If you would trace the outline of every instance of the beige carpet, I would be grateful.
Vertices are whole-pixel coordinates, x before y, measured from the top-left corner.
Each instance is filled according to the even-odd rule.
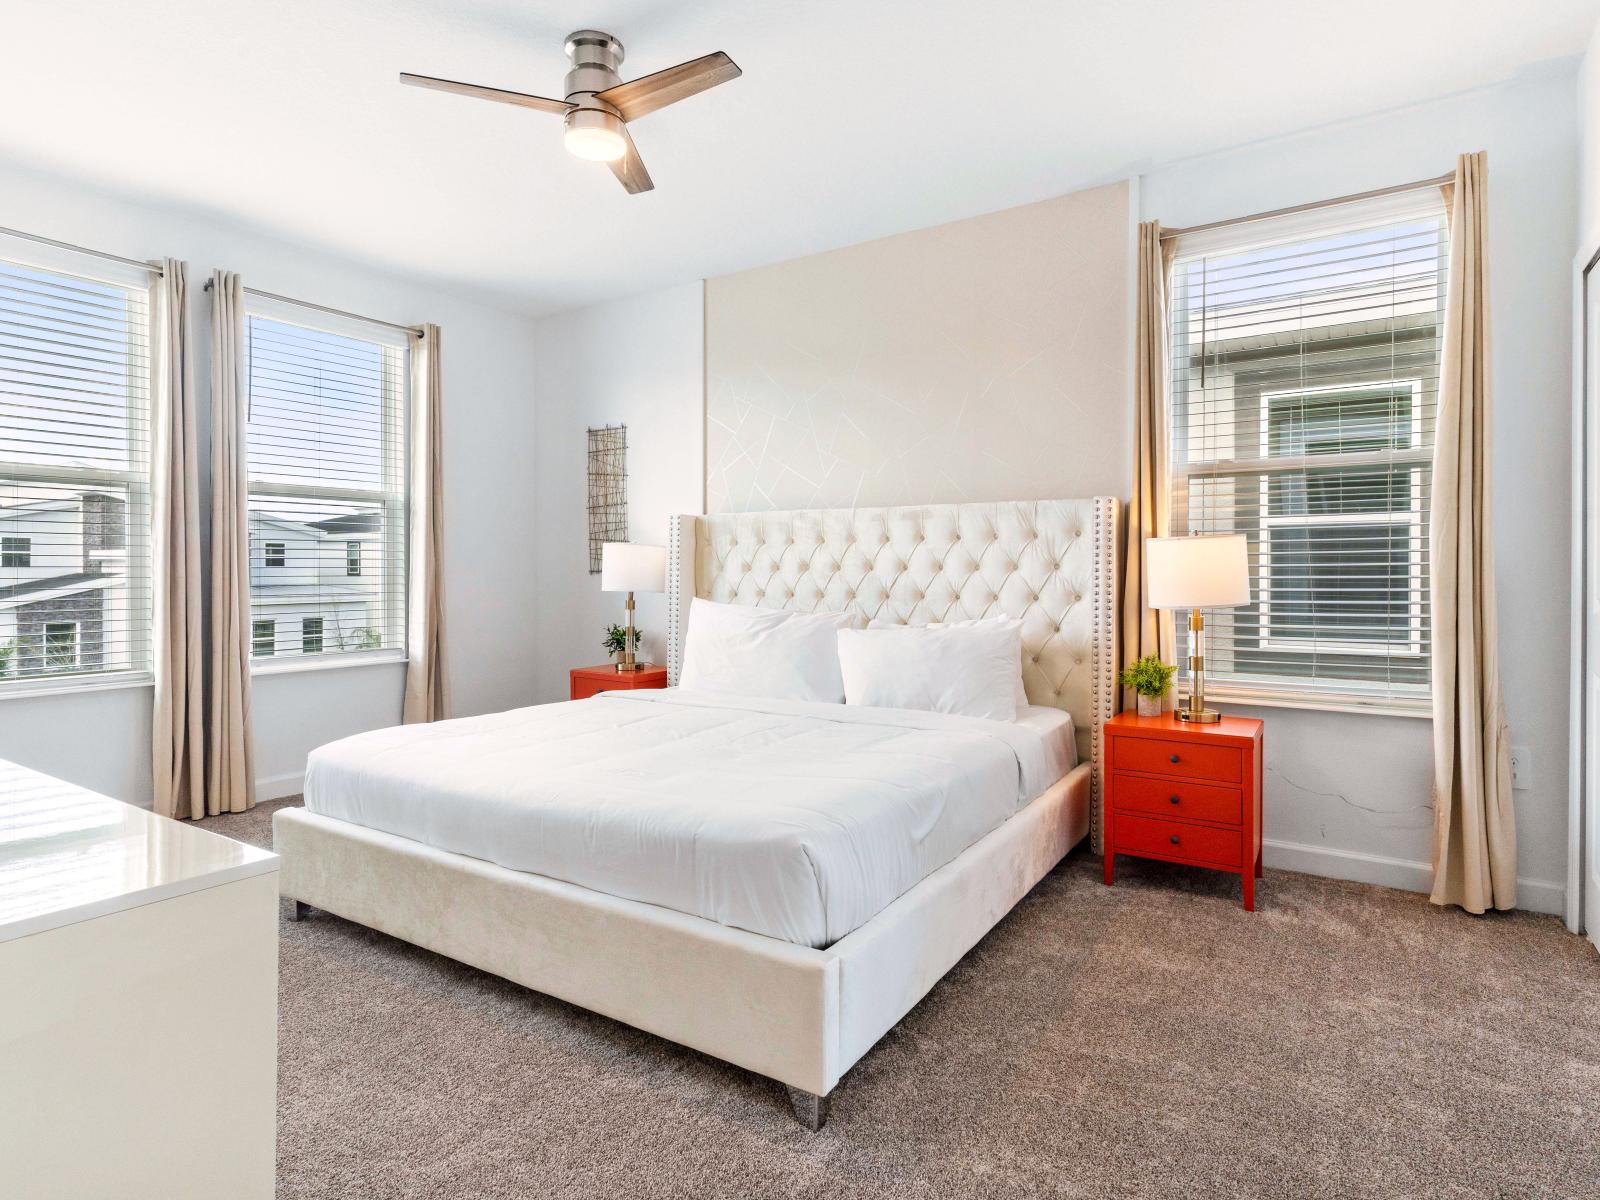
[[[1098,862],[1077,854],[1047,879],[840,1083],[828,1127],[813,1136],[794,1124],[780,1086],[323,913],[281,928],[280,1198],[785,1197],[1585,1197],[1600,1197],[1600,957],[1550,917],[1519,914],[1475,918],[1430,907],[1422,896],[1269,871],[1256,915],[1239,910],[1235,879],[1130,861],[1113,890],[1101,886]],[[204,827],[267,845],[272,804]]]

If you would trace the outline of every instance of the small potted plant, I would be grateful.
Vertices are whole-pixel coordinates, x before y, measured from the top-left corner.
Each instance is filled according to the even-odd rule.
[[[613,659],[624,652],[626,648],[627,630],[623,625],[613,624],[608,627],[603,642],[603,647]],[[635,651],[643,642],[643,631],[635,627]]]
[[[1176,666],[1163,663],[1157,655],[1147,655],[1122,672],[1120,678],[1122,685],[1135,691],[1137,695],[1137,710],[1139,716],[1159,716],[1163,708],[1163,703],[1177,670]]]

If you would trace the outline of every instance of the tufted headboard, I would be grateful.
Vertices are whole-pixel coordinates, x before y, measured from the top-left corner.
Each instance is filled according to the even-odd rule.
[[[1031,703],[1065,708],[1073,716],[1081,755],[1094,765],[1093,832],[1098,846],[1101,725],[1113,712],[1116,646],[1117,500],[1103,497],[1088,499],[678,516],[669,529],[669,674],[676,683],[689,604],[695,595],[720,602],[805,611],[857,611],[866,619],[911,624],[1000,616],[1023,620],[1023,680]]]

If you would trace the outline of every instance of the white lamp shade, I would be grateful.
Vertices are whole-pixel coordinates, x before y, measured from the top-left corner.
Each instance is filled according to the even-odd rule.
[[[1147,575],[1147,603],[1152,609],[1200,609],[1237,606],[1251,602],[1246,537],[1241,534],[1154,538],[1146,540]]]
[[[602,548],[601,588],[605,591],[622,592],[664,592],[666,587],[666,551],[664,547],[623,543],[605,543]]]

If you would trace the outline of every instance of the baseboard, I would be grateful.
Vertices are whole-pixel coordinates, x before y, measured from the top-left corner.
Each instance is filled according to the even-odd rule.
[[[305,773],[301,770],[259,779],[254,783],[257,802],[272,800],[298,794],[303,791]]]
[[[1264,839],[1264,861],[1266,866],[1422,893],[1431,891],[1433,874],[1431,864],[1269,839]],[[1518,907],[1530,911],[1560,915],[1564,912],[1565,887],[1562,883],[1519,878],[1517,882]]]

